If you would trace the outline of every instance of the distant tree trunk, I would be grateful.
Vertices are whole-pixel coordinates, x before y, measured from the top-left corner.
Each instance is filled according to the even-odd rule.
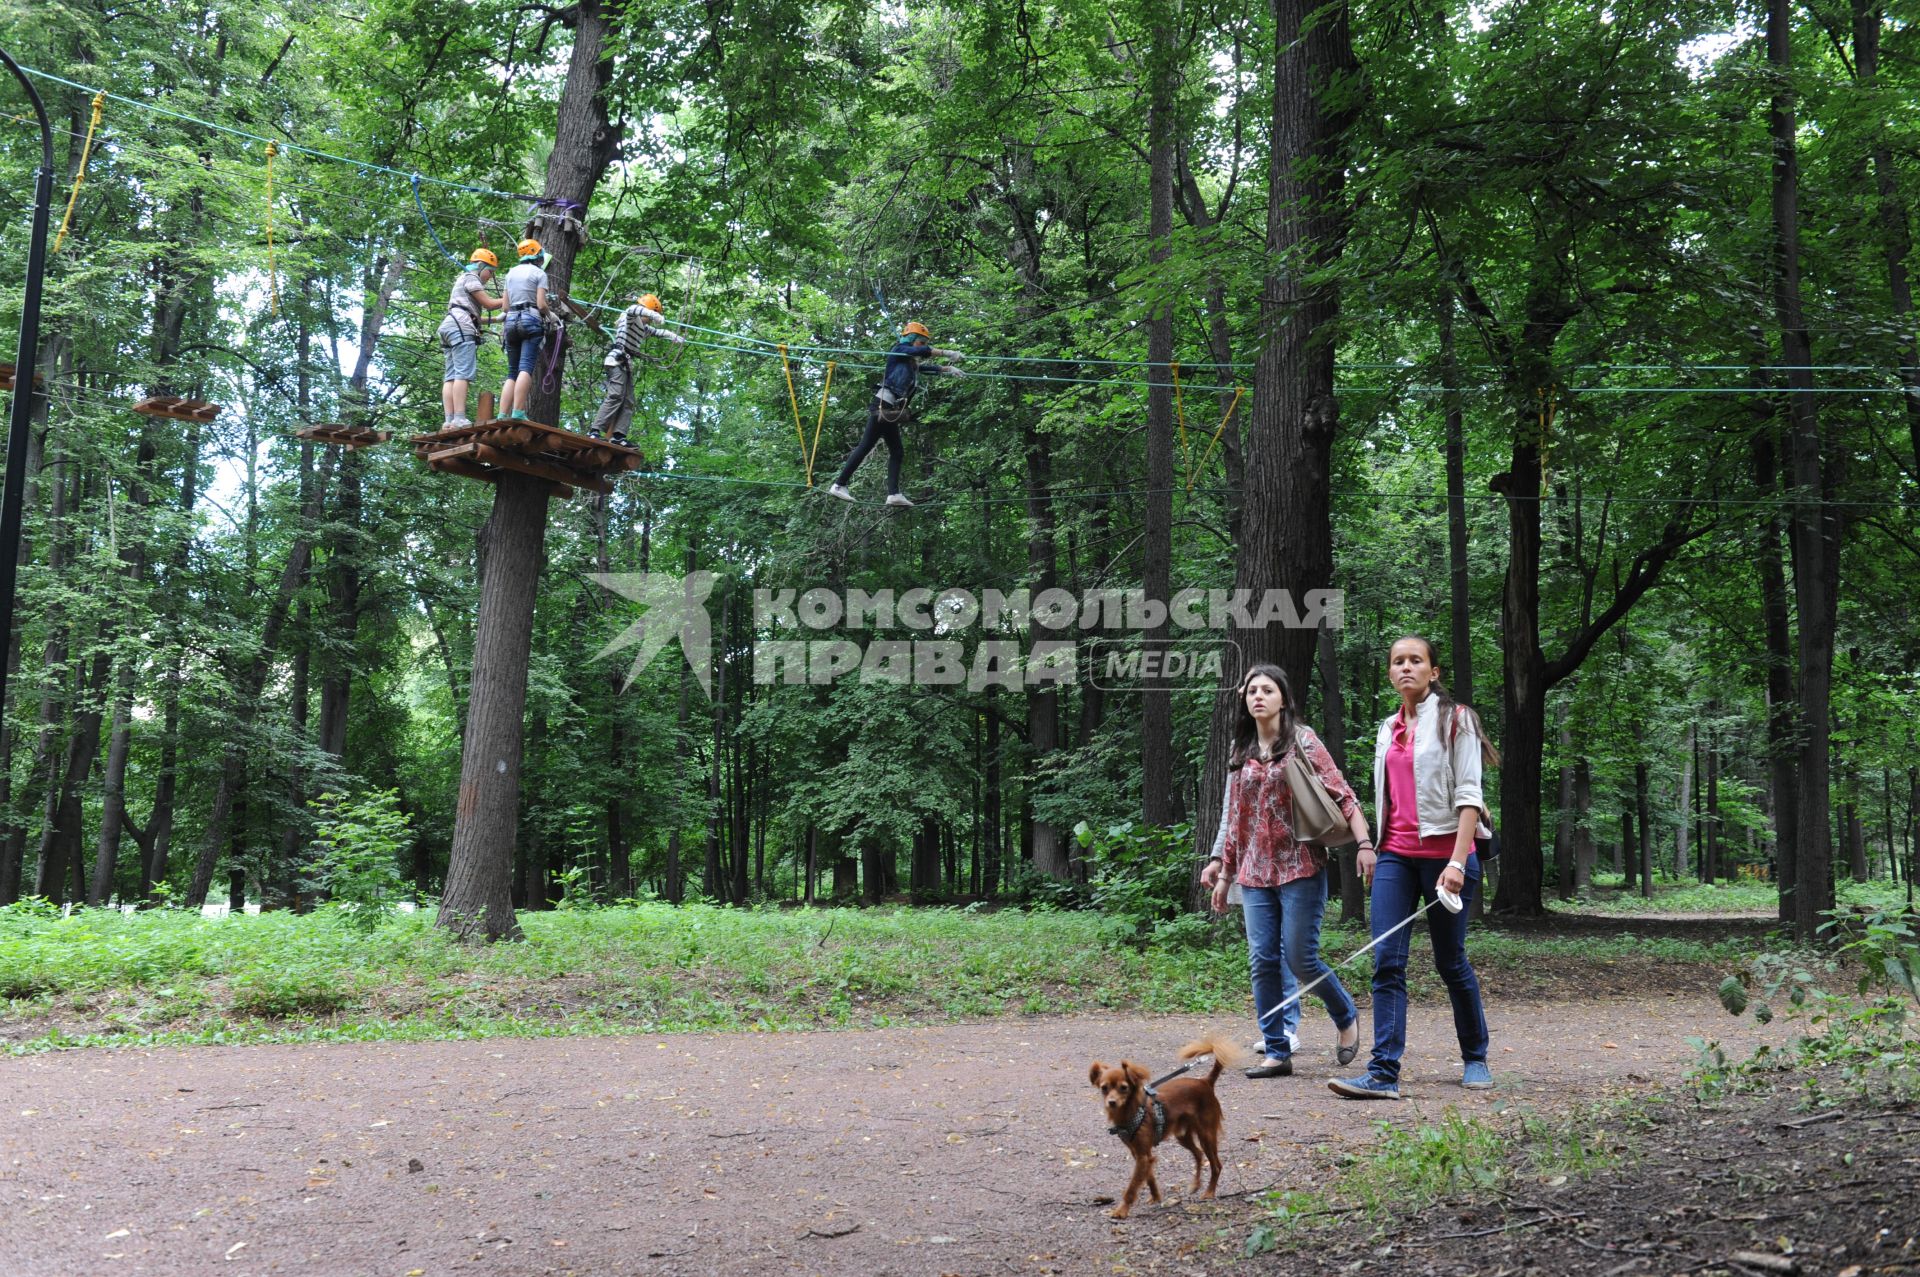
[[[1723,876],[1719,830],[1719,763],[1716,728],[1709,728],[1705,762],[1706,808],[1705,831],[1705,881],[1711,884]]]
[[[1761,526],[1758,560],[1762,603],[1763,647],[1766,670],[1766,750],[1775,846],[1775,875],[1779,891],[1779,921],[1791,925],[1795,920],[1795,895],[1798,879],[1798,792],[1795,728],[1796,711],[1794,691],[1795,651],[1790,625],[1786,581],[1781,546],[1788,533],[1786,517],[1777,506]],[[1755,490],[1764,496],[1780,490],[1772,422],[1754,431],[1752,447]]]
[[[1871,877],[1867,859],[1864,824],[1858,806],[1850,801],[1847,805],[1847,843],[1849,854],[1849,871],[1854,882],[1866,883]]]
[[[1571,713],[1563,717],[1559,729],[1559,773],[1556,822],[1555,859],[1558,882],[1558,893],[1561,899],[1571,900],[1575,892],[1575,828],[1577,821],[1575,802],[1575,774]]]
[[[1791,73],[1792,7],[1787,0],[1768,0],[1767,57],[1775,80],[1769,116],[1773,155],[1774,298],[1780,331],[1790,427],[1790,470],[1794,495],[1791,525],[1798,634],[1799,751],[1797,761],[1799,800],[1796,846],[1795,935],[1802,942],[1812,942],[1831,902],[1831,851],[1829,839],[1830,700],[1843,524],[1841,510],[1831,502],[1839,484],[1840,453],[1823,435],[1813,384],[1811,341],[1803,311],[1800,276],[1797,133]]]
[[[1631,892],[1634,888],[1639,863],[1630,795],[1622,794],[1622,806],[1620,812],[1620,837],[1615,846],[1614,867],[1616,873],[1622,875],[1623,892]]]
[[[1318,633],[1318,659],[1322,693],[1321,736],[1341,772],[1362,798],[1363,807],[1370,798],[1371,777],[1349,767],[1344,706],[1337,648],[1332,628],[1322,624]],[[1365,921],[1366,887],[1357,871],[1358,843],[1349,842],[1336,851],[1342,923]]]
[[[1650,807],[1651,803],[1649,769],[1644,760],[1635,763],[1635,800],[1640,858],[1640,884],[1643,898],[1650,900],[1654,892],[1654,850]]]
[[[1172,596],[1172,493],[1174,482],[1174,409],[1170,379],[1173,356],[1172,292],[1157,299],[1148,321],[1148,376],[1142,585],[1149,606],[1167,604]],[[1164,267],[1172,252],[1176,57],[1171,17],[1162,3],[1154,5],[1147,73],[1149,88],[1149,262],[1156,268]],[[1174,776],[1171,696],[1165,677],[1145,679],[1142,690],[1142,819],[1147,826],[1171,825]],[[1165,618],[1142,634],[1148,652],[1160,651],[1171,630]]]
[[[1590,893],[1592,873],[1597,856],[1597,850],[1591,824],[1591,767],[1589,759],[1583,755],[1574,764],[1574,798],[1575,814],[1574,837],[1574,889],[1576,896]]]
[[[1689,723],[1686,734],[1681,773],[1678,788],[1676,839],[1674,869],[1676,877],[1684,878],[1689,872],[1688,846],[1691,824],[1691,809],[1694,769],[1697,753],[1695,724]]]
[[[991,899],[999,893],[1005,844],[1003,840],[1004,808],[1001,731],[997,702],[997,687],[986,688],[986,707],[984,716],[985,756],[983,807],[983,863],[981,891],[984,897]]]

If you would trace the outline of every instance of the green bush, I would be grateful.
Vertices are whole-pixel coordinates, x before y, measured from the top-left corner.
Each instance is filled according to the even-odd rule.
[[[314,879],[357,932],[372,933],[391,917],[408,891],[398,868],[400,854],[412,845],[410,818],[399,809],[397,792],[388,790],[352,798],[336,793],[324,793],[310,804],[320,818],[315,840],[320,850],[314,869]]]
[[[231,1009],[235,1014],[270,1019],[281,1019],[334,1013],[350,1007],[358,997],[357,983],[350,974],[335,968],[311,964],[257,967],[236,978],[231,985]]]

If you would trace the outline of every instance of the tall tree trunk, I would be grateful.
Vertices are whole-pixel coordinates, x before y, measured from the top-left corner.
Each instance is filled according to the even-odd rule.
[[[1711,884],[1723,876],[1722,851],[1719,833],[1719,763],[1716,728],[1709,728],[1705,756],[1706,817],[1705,824],[1705,881]]]
[[[1173,355],[1172,292],[1163,278],[1155,283],[1165,291],[1155,304],[1148,322],[1148,376],[1142,585],[1149,608],[1166,605],[1171,598],[1172,532],[1172,493],[1174,482],[1174,407],[1170,380]],[[1147,71],[1149,83],[1149,262],[1162,270],[1171,255],[1174,161],[1176,51],[1172,19],[1163,0],[1152,8],[1152,32]],[[1147,826],[1171,825],[1174,778],[1171,693],[1166,678],[1157,676],[1142,682],[1142,819]],[[1147,652],[1159,653],[1171,631],[1164,617],[1142,635]]]
[[[1591,823],[1591,807],[1592,785],[1590,760],[1583,755],[1574,764],[1574,891],[1576,895],[1584,895],[1590,892],[1592,875],[1597,855],[1597,849]]]
[[[1767,761],[1775,846],[1775,863],[1780,921],[1790,925],[1795,921],[1795,892],[1798,880],[1798,786],[1796,773],[1794,673],[1795,651],[1790,625],[1785,572],[1780,546],[1787,537],[1787,519],[1777,505],[1761,526],[1758,562],[1762,603],[1763,647],[1766,670],[1766,699]],[[1772,422],[1755,430],[1752,443],[1755,490],[1764,497],[1780,490]]]
[[[1340,668],[1334,632],[1330,626],[1322,625],[1319,630],[1317,648],[1322,699],[1321,736],[1336,764],[1358,793],[1369,796],[1370,776],[1364,779],[1350,767]],[[1348,842],[1336,850],[1342,923],[1363,922],[1365,917],[1366,887],[1357,871],[1357,843]],[[1363,751],[1370,764],[1370,751]]]
[[[1439,314],[1443,412],[1444,416],[1448,526],[1451,649],[1446,662],[1447,682],[1459,703],[1472,704],[1474,692],[1470,605],[1470,583],[1464,465],[1464,412],[1454,340],[1455,296],[1450,288],[1442,291]]]
[[[487,533],[459,802],[439,923],[464,939],[499,939],[520,933],[513,915],[511,885],[517,835],[527,669],[548,512],[547,485],[526,475],[506,474],[498,479]],[[569,290],[572,265],[585,237],[584,225],[559,200],[585,209],[618,145],[619,134],[608,118],[606,92],[614,66],[606,42],[611,18],[600,0],[581,0],[570,10],[575,16],[574,44],[557,114],[554,146],[549,154],[543,203],[530,224],[552,257],[547,270],[550,291],[564,296]],[[551,393],[535,383],[530,416],[553,423],[559,416],[559,377]]]
[[[1871,151],[1882,252],[1888,281],[1890,306],[1899,355],[1900,379],[1906,391],[1902,397],[1914,459],[1913,475],[1920,478],[1920,316],[1916,316],[1912,281],[1906,264],[1913,247],[1908,212],[1897,183],[1897,172],[1886,134],[1885,121],[1900,106],[1897,94],[1884,111],[1870,111],[1875,138]],[[1855,78],[1862,91],[1877,95],[1884,6],[1877,0],[1853,0],[1852,14]]]
[[[1575,828],[1577,824],[1571,712],[1561,719],[1558,738],[1559,770],[1556,823],[1555,856],[1559,897],[1571,900],[1575,892]]]
[[[1800,270],[1796,104],[1791,79],[1792,10],[1788,0],[1768,0],[1767,58],[1774,78],[1769,117],[1772,148],[1775,307],[1781,334],[1781,362],[1786,369],[1791,474],[1794,491],[1791,528],[1798,627],[1797,678],[1799,706],[1798,797],[1794,935],[1803,942],[1812,942],[1831,902],[1829,777],[1830,703],[1843,516],[1830,502],[1837,484],[1838,455],[1824,438],[1813,386],[1811,342],[1803,311]]]
[[[1302,606],[1307,591],[1330,587],[1333,575],[1330,482],[1331,451],[1339,422],[1334,380],[1339,293],[1330,276],[1346,240],[1350,218],[1344,195],[1345,141],[1357,98],[1344,82],[1356,73],[1345,4],[1323,5],[1314,0],[1272,0],[1276,55],[1273,83],[1266,249],[1274,268],[1264,281],[1260,311],[1261,338],[1245,457],[1246,509],[1235,583],[1258,600],[1266,589],[1287,589]],[[1235,625],[1230,635],[1248,662],[1270,661],[1280,665],[1296,688],[1307,687],[1316,641],[1313,631],[1289,626]]]

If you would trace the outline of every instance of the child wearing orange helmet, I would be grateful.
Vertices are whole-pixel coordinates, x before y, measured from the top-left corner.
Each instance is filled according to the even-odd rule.
[[[605,434],[616,446],[630,446],[626,434],[634,408],[632,359],[641,353],[643,342],[649,338],[663,339],[676,344],[685,344],[681,336],[661,326],[664,322],[662,303],[658,296],[649,293],[640,297],[622,313],[616,323],[612,348],[603,360],[606,368],[604,398],[588,430],[590,436],[599,440]]]
[[[500,310],[507,303],[488,292],[484,285],[492,281],[499,260],[485,247],[476,249],[453,283],[445,316],[437,332],[444,354],[443,399],[443,429],[473,424],[465,413],[469,387],[477,372],[477,353],[485,311]]]
[[[828,494],[850,502],[854,499],[847,486],[858,467],[878,443],[884,442],[888,447],[887,505],[908,508],[914,504],[900,492],[900,473],[904,450],[899,428],[921,373],[958,377],[964,375],[959,369],[946,365],[924,363],[928,358],[939,357],[956,361],[963,357],[955,352],[936,349],[930,345],[930,331],[916,320],[903,325],[900,339],[888,353],[882,380],[870,405],[865,432],[843,464]]]
[[[544,254],[540,241],[528,238],[516,245],[520,261],[506,276],[504,287],[507,310],[503,339],[509,367],[508,381],[503,389],[500,416],[525,420],[534,374],[545,339],[548,308],[548,280],[542,265]]]

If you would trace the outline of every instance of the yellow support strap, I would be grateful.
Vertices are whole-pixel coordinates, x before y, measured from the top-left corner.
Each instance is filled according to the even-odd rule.
[[[812,475],[828,402],[835,365],[835,361],[830,360],[826,366],[826,375],[819,412],[816,422],[816,431],[811,448],[808,452],[806,474],[807,486],[812,487]]]
[[[277,264],[276,260],[274,235],[273,160],[277,152],[277,144],[268,141],[266,152],[266,229],[269,264],[270,304],[271,313],[277,317],[278,309]]]
[[[72,217],[87,165],[95,132],[103,117],[106,94],[99,91],[92,100],[92,112],[73,186],[56,239],[53,252],[58,253],[69,230]]]
[[[1219,426],[1214,433],[1206,451],[1197,467],[1189,475],[1186,490],[1190,493],[1199,474],[1204,471],[1214,449],[1222,436],[1244,393],[1244,388],[1236,386],[1234,396]]]
[[[809,464],[807,443],[802,422],[799,413],[787,345],[782,342],[777,346],[782,360],[791,405],[796,426],[796,433],[802,452],[803,464]],[[808,486],[811,486],[810,476]]]

